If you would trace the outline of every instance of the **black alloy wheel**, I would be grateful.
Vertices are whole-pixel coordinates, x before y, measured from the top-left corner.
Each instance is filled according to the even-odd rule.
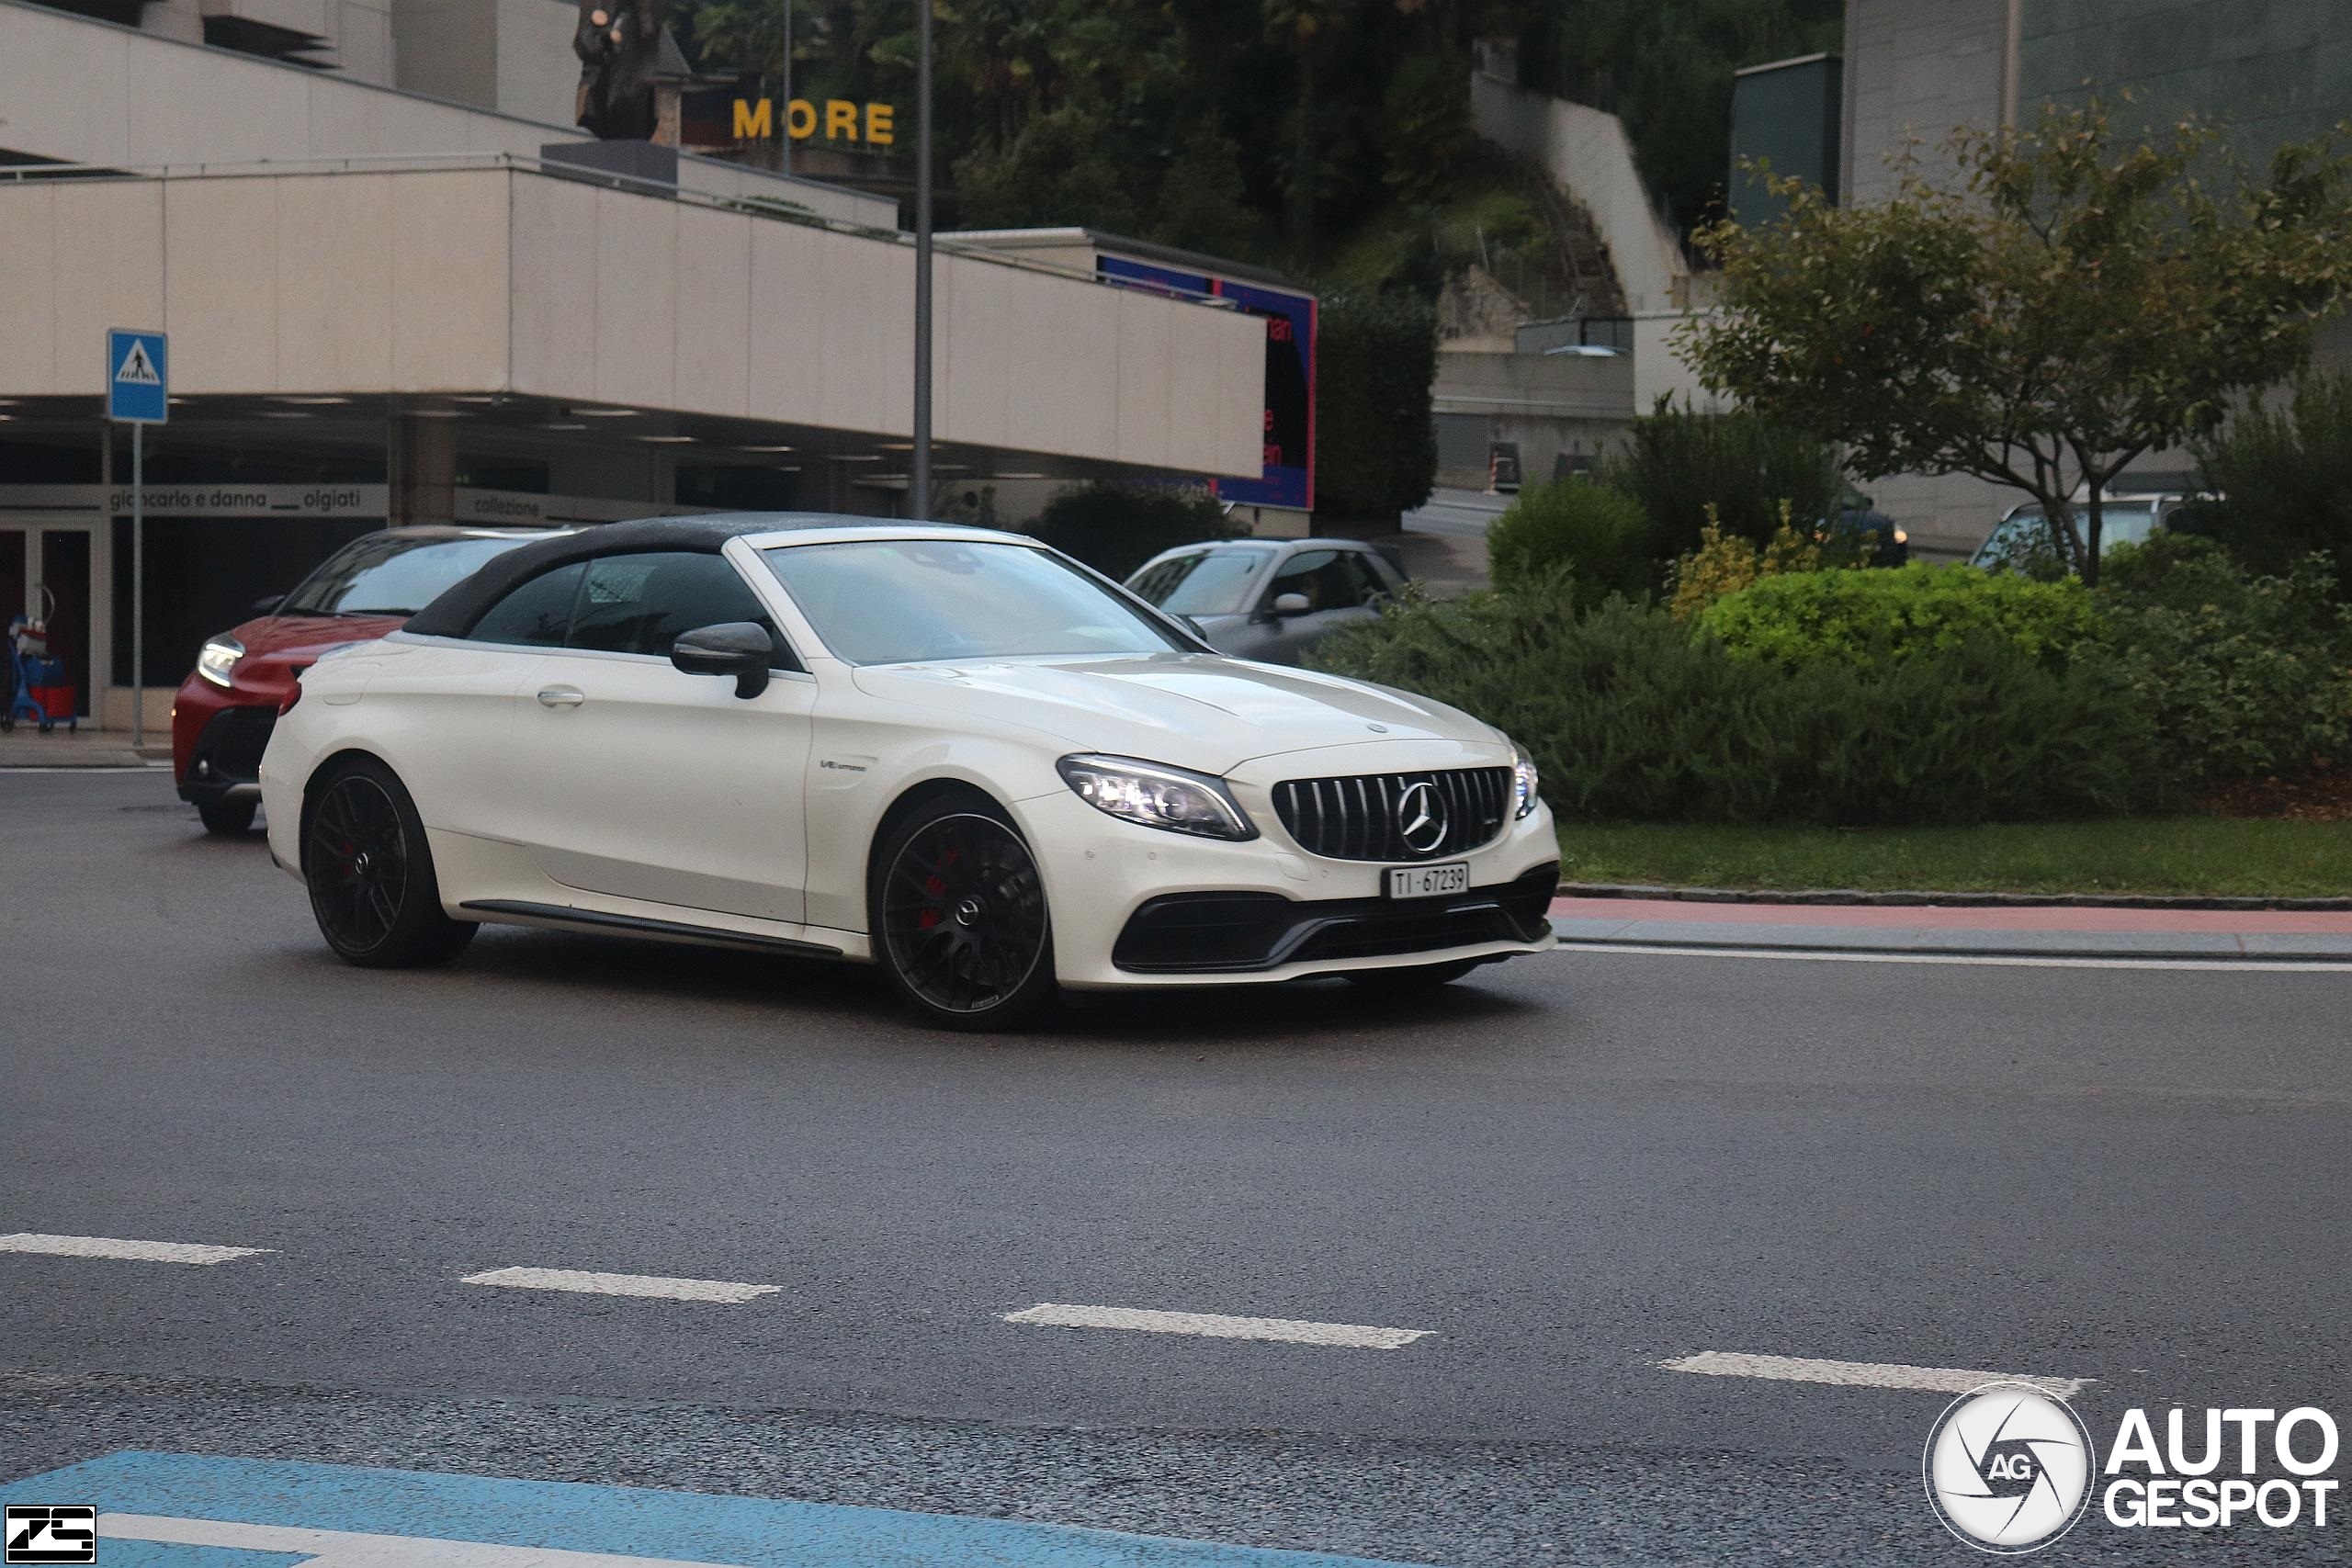
[[[895,991],[925,1020],[952,1029],[1011,1030],[1034,1021],[1057,996],[1050,950],[1050,923],[1042,879],[1033,856],[1013,825],[991,806],[976,800],[949,799],[920,810],[894,831],[877,861],[873,903],[878,959]]]
[[[410,967],[444,962],[463,948],[479,929],[472,923],[451,920],[440,908],[438,889],[420,818],[406,791],[387,767],[364,758],[341,765],[319,784],[308,802],[301,850],[304,876],[320,931],[336,953],[350,963],[368,967]]]

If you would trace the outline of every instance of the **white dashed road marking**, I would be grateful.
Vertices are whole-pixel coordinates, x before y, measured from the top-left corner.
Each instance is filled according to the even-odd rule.
[[[739,1304],[781,1292],[778,1286],[729,1281],[560,1269],[509,1267],[467,1276],[460,1282],[480,1285]]]
[[[1702,1374],[1962,1393],[1991,1382],[2028,1382],[2063,1399],[2077,1393],[2091,1380],[1979,1371],[1706,1351],[1660,1364],[1665,1370]]]
[[[1357,1348],[1398,1349],[1432,1331],[1219,1314],[1057,1303],[1044,1303],[1002,1315],[1008,1323],[1178,1334],[1209,1337],[1287,1342]]]
[[[208,1265],[264,1254],[271,1249],[102,1237],[18,1233],[0,1235],[0,1251],[55,1256]]]

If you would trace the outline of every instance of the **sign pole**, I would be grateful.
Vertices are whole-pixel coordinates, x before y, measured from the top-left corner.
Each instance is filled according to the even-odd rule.
[[[132,424],[132,614],[131,644],[133,709],[132,737],[134,751],[144,746],[143,699],[144,570],[143,563],[143,422]]]
[[[932,173],[933,17],[934,0],[917,0],[919,39],[915,213],[916,243],[914,398],[908,513],[910,519],[927,520],[931,507],[932,427],[933,232]]]

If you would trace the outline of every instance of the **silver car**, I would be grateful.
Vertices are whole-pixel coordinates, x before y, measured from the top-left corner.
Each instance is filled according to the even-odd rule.
[[[1126,580],[1126,588],[1167,612],[1189,618],[1214,647],[1230,657],[1295,665],[1308,649],[1347,626],[1376,618],[1380,604],[1402,588],[1407,578],[1386,556],[1370,545],[1350,539],[1226,540],[1178,547],[1153,558]]]

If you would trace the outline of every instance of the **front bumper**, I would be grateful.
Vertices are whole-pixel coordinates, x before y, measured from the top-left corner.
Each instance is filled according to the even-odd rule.
[[[181,799],[202,804],[238,799],[259,800],[259,766],[277,720],[275,705],[232,704],[219,706],[198,728],[179,774],[177,789]]]
[[[1200,893],[1164,895],[1148,901],[1128,919],[1113,949],[1113,963],[1121,970],[1139,975],[1245,974],[1368,958],[1459,956],[1457,951],[1494,943],[1537,943],[1548,934],[1548,907],[1557,889],[1558,867],[1555,861],[1537,867],[1510,883],[1442,897],[1398,900],[1381,897],[1300,901],[1268,893]]]
[[[1263,837],[1240,842],[1188,836],[1121,822],[1063,792],[1013,803],[1013,813],[1038,860],[1053,914],[1056,970],[1062,985],[1077,989],[1229,985],[1543,952],[1555,944],[1545,916],[1555,886],[1559,851],[1551,814],[1544,807],[1508,825],[1498,840],[1455,858],[1468,863],[1470,888],[1465,894],[1424,900],[1388,900],[1382,896],[1385,864],[1309,856],[1286,837],[1272,811],[1244,798]]]

